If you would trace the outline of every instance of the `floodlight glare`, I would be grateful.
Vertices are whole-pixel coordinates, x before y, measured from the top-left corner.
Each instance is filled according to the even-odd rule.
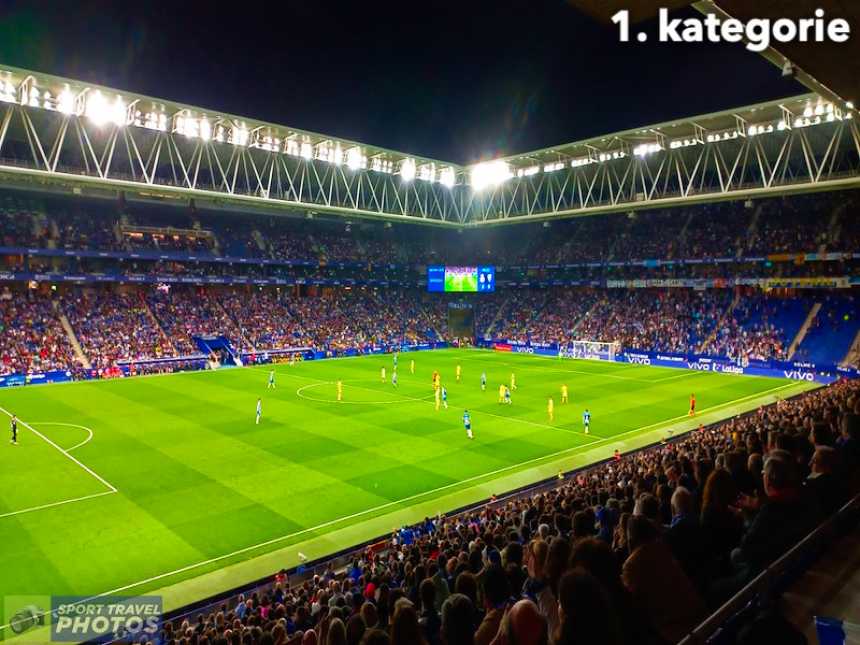
[[[210,140],[212,135],[211,126],[208,120],[205,117],[200,119],[199,126],[199,132],[200,138],[206,141]]]
[[[356,146],[347,150],[346,157],[346,164],[349,169],[353,171],[356,171],[366,166],[366,158],[362,153],[360,148]]]
[[[236,125],[234,124],[230,131],[229,142],[238,146],[247,146],[249,138],[249,132],[244,126]]]
[[[415,178],[416,170],[416,165],[414,160],[407,158],[402,161],[400,165],[399,173],[403,181],[411,181]]]
[[[313,151],[312,146],[309,142],[303,142],[301,145],[300,156],[307,160],[311,159],[313,155]]]
[[[504,160],[495,160],[478,164],[471,169],[471,184],[475,190],[480,190],[489,186],[493,186],[498,185],[511,178],[512,174],[508,165]]]
[[[118,126],[125,126],[127,121],[128,111],[126,105],[121,96],[117,96],[112,106],[110,107],[109,120]]]
[[[456,180],[456,173],[452,167],[448,166],[449,167],[442,168],[439,173],[439,183],[448,188],[454,187]]]
[[[433,182],[435,178],[435,164],[431,163],[421,165],[418,169],[418,178],[423,181],[429,182]]]
[[[85,114],[89,120],[93,122],[97,127],[103,125],[110,119],[110,109],[105,98],[98,89],[87,95]]]
[[[60,93],[57,100],[57,108],[62,114],[71,115],[75,110],[75,97],[67,86]]]

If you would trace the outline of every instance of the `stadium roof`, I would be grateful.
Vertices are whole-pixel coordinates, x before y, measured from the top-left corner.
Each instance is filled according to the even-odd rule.
[[[197,200],[237,209],[259,208],[271,212],[316,213],[457,226],[556,218],[724,199],[739,199],[791,192],[843,188],[860,185],[860,138],[853,104],[810,94],[636,128],[466,166],[391,150],[355,141],[135,93],[0,65],[0,174],[9,185],[124,193],[146,199]]]

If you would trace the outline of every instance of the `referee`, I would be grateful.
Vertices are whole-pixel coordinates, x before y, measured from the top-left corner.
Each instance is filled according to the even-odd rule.
[[[10,423],[11,437],[12,437],[10,442],[15,445],[17,445],[17,427],[18,423],[17,418],[14,414],[11,418]]]

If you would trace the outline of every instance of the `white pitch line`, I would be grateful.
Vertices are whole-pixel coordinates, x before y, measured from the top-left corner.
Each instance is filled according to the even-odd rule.
[[[119,593],[208,565],[281,542],[302,535],[320,530],[338,523],[367,515],[460,485],[495,475],[543,460],[548,460],[587,446],[606,443],[650,427],[645,426],[610,438],[596,440],[590,444],[576,446],[504,467],[406,497],[325,522],[316,526],[278,537],[225,554],[195,563],[136,582],[132,583],[71,603],[76,605]],[[704,412],[727,406],[755,396],[761,396],[798,384],[790,383],[723,404],[702,410]],[[0,629],[7,629],[10,625],[0,625]]]
[[[88,437],[83,441],[67,449],[70,452],[84,445],[93,439],[93,430],[87,427],[79,424],[52,422],[35,422],[31,421],[30,424],[38,426],[43,426],[47,425],[54,426],[73,427],[82,429],[88,432]]]
[[[60,452],[104,485],[113,492],[118,492],[118,489],[90,468],[77,459],[66,450],[62,448],[43,434],[21,419],[17,419],[21,424]],[[15,416],[4,408],[0,407],[0,411],[11,418]]]
[[[115,490],[110,490],[74,498],[45,504],[14,511],[7,512],[0,514],[0,518],[8,517],[59,506],[104,496],[114,494],[118,491]]]

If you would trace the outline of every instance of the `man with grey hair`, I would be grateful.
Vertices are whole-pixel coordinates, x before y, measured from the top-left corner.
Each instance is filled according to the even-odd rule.
[[[807,489],[801,487],[796,467],[791,453],[783,450],[772,450],[764,463],[763,482],[765,497],[762,505],[742,539],[739,547],[732,552],[732,560],[742,579],[747,579],[784,554],[786,550],[802,539],[819,522],[820,514],[817,502]]]
[[[705,549],[705,542],[699,522],[698,515],[695,510],[695,500],[691,492],[683,486],[678,486],[671,497],[672,520],[665,534],[666,543],[685,572],[691,579],[696,580],[696,576],[701,573],[701,563],[707,556]]]

